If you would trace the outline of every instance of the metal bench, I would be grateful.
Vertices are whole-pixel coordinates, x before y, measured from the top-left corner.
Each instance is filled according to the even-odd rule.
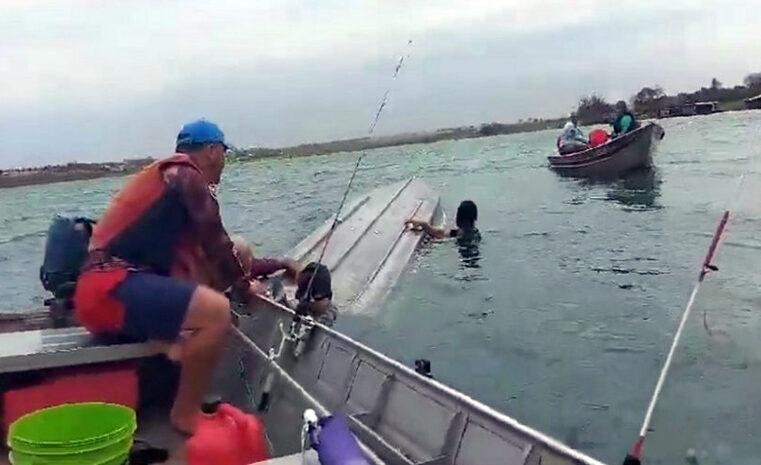
[[[88,333],[84,328],[77,327],[37,330],[6,333],[0,334],[0,373],[9,373],[70,366],[125,360],[147,357],[157,353],[146,343],[127,342],[123,340],[98,338]]]

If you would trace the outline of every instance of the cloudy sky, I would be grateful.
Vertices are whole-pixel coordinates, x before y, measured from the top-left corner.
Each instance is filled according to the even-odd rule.
[[[582,94],[597,91],[611,100],[628,97],[644,85],[660,84],[669,92],[697,89],[715,77],[729,85],[739,84],[747,73],[761,70],[761,0],[668,1],[550,0],[256,0],[3,0],[0,4],[0,167],[27,166],[72,161],[100,161],[147,155],[161,156],[172,151],[174,135],[183,121],[203,116],[218,122],[233,143],[242,146],[273,146],[364,135],[383,91],[390,85],[394,66],[410,38],[414,43],[410,59],[393,86],[390,102],[377,131],[382,134],[567,113]]]

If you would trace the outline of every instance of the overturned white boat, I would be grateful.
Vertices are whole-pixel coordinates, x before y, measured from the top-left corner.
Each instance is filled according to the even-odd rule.
[[[412,178],[402,182],[379,188],[348,203],[340,214],[337,227],[330,238],[321,261],[332,272],[334,303],[342,313],[371,313],[379,310],[381,305],[412,257],[422,237],[415,233],[406,234],[405,219],[415,218],[435,223],[442,219],[439,196],[421,180]],[[289,256],[305,264],[319,259],[327,240],[334,217],[330,217],[324,224],[293,248]],[[292,287],[288,290],[291,298],[296,289]]]

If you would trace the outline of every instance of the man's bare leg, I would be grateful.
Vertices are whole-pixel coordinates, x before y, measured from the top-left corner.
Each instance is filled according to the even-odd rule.
[[[181,373],[177,392],[170,416],[173,426],[184,433],[192,434],[201,403],[222,350],[231,319],[229,302],[224,295],[205,286],[198,286],[191,299],[183,326],[188,335],[181,343],[181,354],[172,354],[173,348],[168,355],[181,360]]]

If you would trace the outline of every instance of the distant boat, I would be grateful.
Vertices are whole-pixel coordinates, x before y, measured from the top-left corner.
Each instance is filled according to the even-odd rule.
[[[746,99],[745,101],[746,109],[761,109],[761,94],[759,94],[754,97]]]
[[[664,129],[657,124],[649,123],[638,129],[616,138],[602,145],[579,152],[563,156],[557,155],[548,157],[551,168],[564,175],[584,177],[598,177],[602,178],[615,177],[635,169],[652,166],[652,153],[656,145],[664,136]]]

